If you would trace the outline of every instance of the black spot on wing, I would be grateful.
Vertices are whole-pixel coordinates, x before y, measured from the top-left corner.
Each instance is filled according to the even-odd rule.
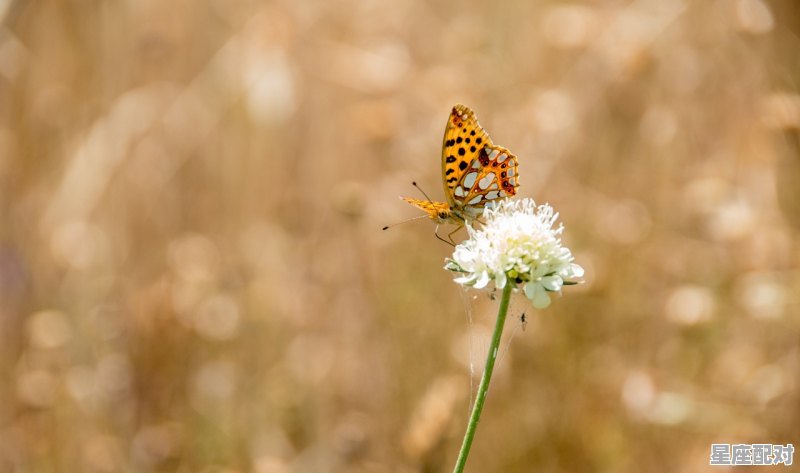
[[[463,171],[464,170],[468,167],[468,165],[466,161],[462,161],[459,165],[459,169]]]
[[[452,163],[456,161],[456,158],[453,156],[451,155],[447,157],[446,160],[447,163]]]
[[[487,166],[489,162],[489,158],[485,148],[483,148],[479,154],[479,160],[482,166]]]
[[[466,152],[466,150],[462,147],[463,148],[459,148],[458,153],[460,156],[464,156]]]

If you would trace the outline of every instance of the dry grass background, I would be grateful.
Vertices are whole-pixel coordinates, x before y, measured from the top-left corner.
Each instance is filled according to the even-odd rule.
[[[456,101],[472,106],[495,141],[520,156],[521,194],[554,204],[567,227],[566,241],[587,271],[587,282],[538,312],[516,299],[506,332],[509,338],[467,468],[474,472],[704,472],[711,443],[800,443],[800,238],[800,94],[800,7],[792,0],[623,0],[477,2],[286,1],[4,1],[0,4],[0,471],[357,472],[450,471],[463,433],[470,399],[469,364],[482,365],[481,344],[495,313],[495,301],[459,290],[441,266],[450,249],[435,239],[428,221],[380,232],[380,227],[418,214],[396,196],[413,193],[411,179],[441,199],[439,152],[447,113]]]

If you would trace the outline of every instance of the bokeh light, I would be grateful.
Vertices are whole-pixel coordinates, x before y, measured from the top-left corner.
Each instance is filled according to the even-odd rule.
[[[381,229],[419,214],[396,196],[416,194],[412,181],[441,200],[441,135],[452,104],[472,106],[493,140],[519,156],[520,195],[552,204],[566,226],[565,241],[586,271],[586,284],[570,288],[545,311],[535,311],[523,296],[513,301],[499,364],[467,471],[540,472],[650,472],[705,471],[711,443],[794,443],[797,448],[800,394],[800,6],[794,0],[608,0],[479,2],[338,0],[330,2],[174,1],[79,2],[0,0],[0,448],[0,471],[162,471],[236,473],[449,471],[458,451],[497,302],[483,293],[463,292],[441,266],[452,249],[436,239],[427,220]]]

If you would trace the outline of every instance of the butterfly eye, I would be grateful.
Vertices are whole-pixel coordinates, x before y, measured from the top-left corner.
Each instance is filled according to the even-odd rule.
[[[440,210],[438,213],[439,218],[442,219],[446,219],[448,216],[447,212],[443,210]]]

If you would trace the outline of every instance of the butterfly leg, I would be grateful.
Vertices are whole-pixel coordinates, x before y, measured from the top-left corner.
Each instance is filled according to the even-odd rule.
[[[438,230],[439,226],[438,223],[435,229],[435,235],[439,240],[452,246],[456,246],[455,245],[451,238],[450,241],[448,241],[444,239],[440,236],[438,234]]]
[[[455,243],[452,238],[452,235],[459,231],[462,227],[463,229],[463,225],[459,225],[458,227],[447,235],[450,242],[454,247],[455,245]]]

